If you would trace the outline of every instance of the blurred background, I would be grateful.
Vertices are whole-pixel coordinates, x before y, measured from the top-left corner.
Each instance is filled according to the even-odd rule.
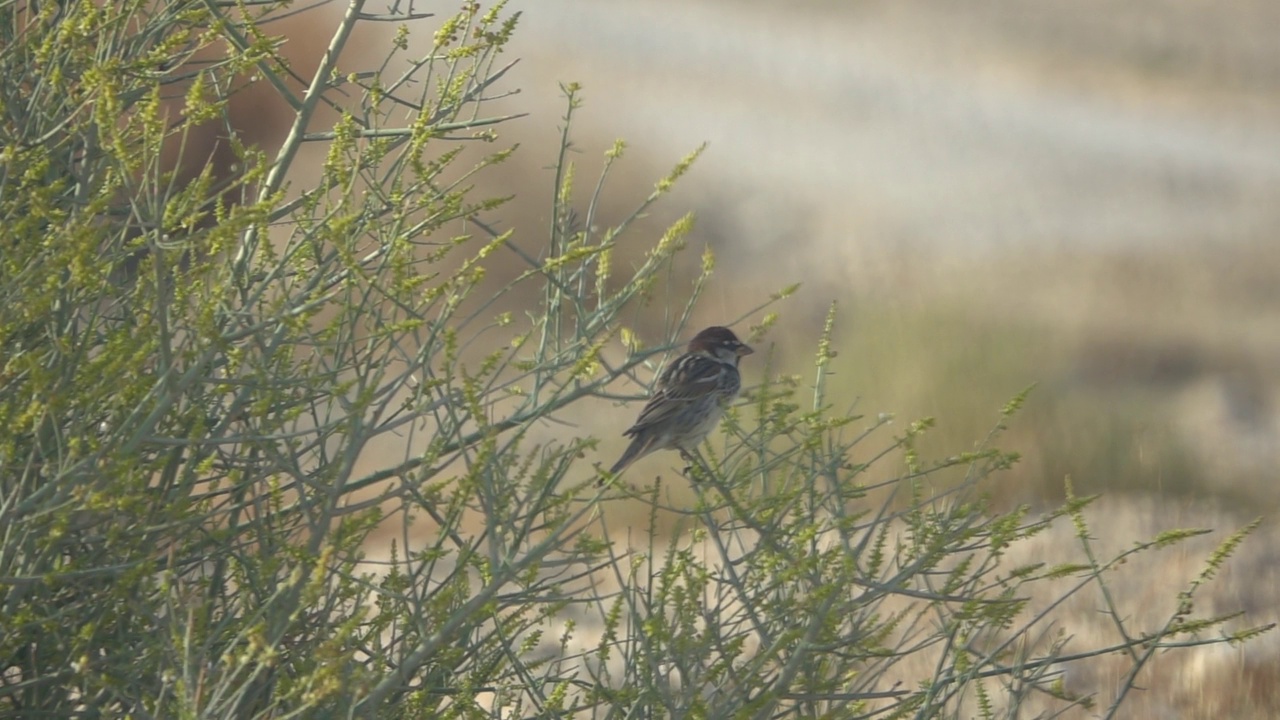
[[[902,422],[928,415],[939,420],[931,444],[940,454],[970,447],[995,423],[1004,401],[1030,384],[1038,386],[1001,445],[1026,457],[998,486],[1001,500],[1046,504],[1061,498],[1068,474],[1081,492],[1150,495],[1256,512],[1276,508],[1275,469],[1280,458],[1280,290],[1280,42],[1280,2],[1252,0],[1205,3],[1170,0],[1022,2],[1011,0],[830,2],[525,0],[508,6],[523,13],[511,55],[520,58],[510,84],[522,89],[512,105],[531,112],[503,135],[526,143],[508,170],[509,191],[540,189],[500,214],[510,226],[545,228],[552,156],[564,106],[557,83],[582,82],[585,105],[575,121],[579,171],[593,182],[605,148],[617,137],[631,146],[623,175],[610,189],[627,208],[683,155],[705,141],[709,149],[652,220],[652,233],[689,208],[699,218],[692,245],[709,244],[718,254],[717,279],[700,321],[736,317],[776,287],[804,282],[771,338],[795,370],[805,372],[824,310],[839,303],[834,392],[869,416],[891,411]]]

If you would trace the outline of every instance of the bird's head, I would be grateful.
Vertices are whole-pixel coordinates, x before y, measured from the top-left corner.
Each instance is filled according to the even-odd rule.
[[[701,331],[690,340],[687,350],[691,353],[700,353],[712,356],[723,362],[736,365],[739,359],[754,352],[752,348],[739,340],[733,332],[726,327],[712,326]]]

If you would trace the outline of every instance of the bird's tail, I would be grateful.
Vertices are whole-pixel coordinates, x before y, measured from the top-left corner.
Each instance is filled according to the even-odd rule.
[[[620,458],[610,469],[611,474],[616,475],[628,467],[633,462],[649,452],[652,445],[652,439],[643,435],[637,435],[631,442]]]

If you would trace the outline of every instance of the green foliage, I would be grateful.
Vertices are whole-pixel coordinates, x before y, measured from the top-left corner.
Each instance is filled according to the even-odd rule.
[[[473,196],[472,183],[506,159],[485,101],[510,66],[497,62],[519,16],[470,2],[421,33],[423,17],[404,16],[381,71],[352,72],[337,63],[358,22],[384,20],[352,4],[304,91],[295,94],[269,20],[285,3],[133,2],[0,4],[1,221],[7,229],[0,276],[0,717],[476,717],[579,714],[716,717],[996,716],[1033,692],[1067,705],[1089,702],[1062,687],[1061,665],[1123,651],[1136,675],[1156,650],[1219,641],[1195,637],[1232,616],[1193,616],[1192,601],[1246,534],[1228,537],[1161,627],[1131,632],[1108,594],[1108,574],[1128,558],[1192,536],[1170,532],[1107,561],[1093,553],[1082,500],[1061,511],[1079,528],[1081,563],[1012,565],[1006,555],[1058,519],[990,513],[977,490],[1017,457],[993,448],[1000,426],[977,448],[931,463],[916,448],[933,420],[912,422],[903,435],[866,454],[890,423],[835,410],[827,394],[836,306],[818,340],[812,391],[771,367],[694,468],[696,507],[663,507],[661,482],[642,489],[651,529],[638,548],[624,547],[600,504],[626,492],[620,479],[602,490],[584,459],[598,441],[567,429],[549,442],[542,431],[592,399],[614,399],[613,384],[664,352],[620,325],[624,309],[656,304],[654,287],[673,276],[693,220],[686,216],[637,253],[630,273],[615,260],[632,224],[688,170],[701,149],[681,160],[627,218],[598,218],[601,189],[625,145],[612,146],[582,211],[568,148],[580,90],[570,85],[546,246],[525,248],[483,219],[502,200]],[[1032,609],[1032,588],[1059,579],[1079,581],[1062,596],[1100,588],[1125,641],[1068,654],[1066,639],[1047,638],[1054,608]],[[249,146],[230,123],[228,108],[250,77],[275,89],[297,115],[279,151]],[[225,132],[237,169],[226,173],[185,154],[188,141],[212,125]],[[684,303],[664,303],[672,338],[683,334],[716,263],[705,254]],[[512,283],[493,292],[482,283],[499,256],[522,263]],[[318,170],[300,167],[303,144],[323,144]],[[388,532],[400,533],[385,558],[369,549]],[[764,338],[778,317],[768,312],[751,333]],[[315,129],[323,108],[338,111],[329,130]],[[1247,640],[1266,628],[1244,628],[1227,639]]]

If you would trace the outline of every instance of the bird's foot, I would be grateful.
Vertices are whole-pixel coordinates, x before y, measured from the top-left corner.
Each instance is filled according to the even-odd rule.
[[[693,474],[697,468],[696,459],[693,455],[681,449],[680,454],[682,458],[688,464],[683,468],[682,473],[687,477],[694,479]]]

